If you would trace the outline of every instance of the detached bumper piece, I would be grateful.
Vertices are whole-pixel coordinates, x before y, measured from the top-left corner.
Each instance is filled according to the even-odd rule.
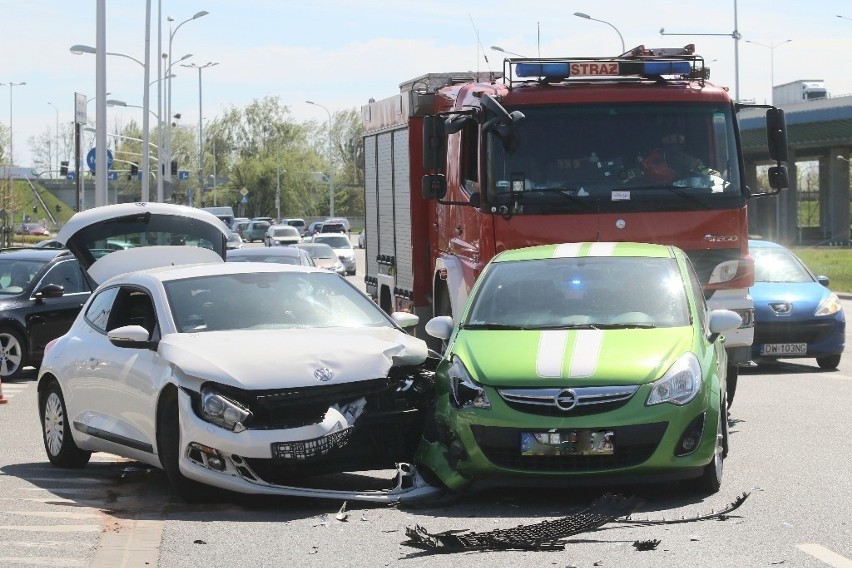
[[[570,536],[595,529],[616,519],[630,515],[642,504],[642,500],[636,497],[625,498],[619,495],[606,494],[593,503],[589,508],[572,515],[552,521],[545,521],[532,525],[521,525],[511,529],[500,529],[484,533],[453,531],[431,534],[419,525],[406,528],[406,536],[410,539],[402,544],[412,547],[442,553],[462,552],[473,550],[506,550],[510,549],[533,550],[563,550],[565,543],[561,540]]]

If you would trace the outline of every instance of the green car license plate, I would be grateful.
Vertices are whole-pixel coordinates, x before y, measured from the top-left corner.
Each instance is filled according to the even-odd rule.
[[[520,441],[520,450],[522,455],[529,456],[599,455],[613,455],[615,451],[615,436],[612,430],[603,430],[579,429],[573,430],[538,432],[521,432]]]
[[[761,353],[764,355],[803,355],[807,353],[807,343],[783,343],[781,344],[763,344]]]

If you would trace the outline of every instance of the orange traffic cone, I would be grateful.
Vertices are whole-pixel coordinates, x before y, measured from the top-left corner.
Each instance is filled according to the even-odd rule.
[[[7,403],[7,399],[3,396],[2,389],[2,379],[0,379],[0,404],[4,404]]]

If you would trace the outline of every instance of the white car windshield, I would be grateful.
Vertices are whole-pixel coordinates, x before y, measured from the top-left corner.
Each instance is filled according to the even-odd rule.
[[[341,235],[321,235],[316,237],[314,242],[326,244],[336,249],[349,248],[353,248],[347,236]]]
[[[388,318],[376,304],[339,276],[329,272],[251,272],[239,274],[225,274],[168,281],[164,285],[178,330],[185,333],[232,330],[307,328],[326,327],[364,327],[393,326]]]

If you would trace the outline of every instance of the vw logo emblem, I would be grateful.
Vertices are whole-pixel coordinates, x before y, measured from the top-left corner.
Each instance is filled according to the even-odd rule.
[[[334,373],[330,369],[326,368],[320,368],[314,371],[314,377],[318,380],[323,382],[327,382],[333,379]]]
[[[563,389],[558,392],[554,398],[555,405],[561,410],[566,412],[572,410],[577,404],[577,398],[575,392],[571,389]]]

